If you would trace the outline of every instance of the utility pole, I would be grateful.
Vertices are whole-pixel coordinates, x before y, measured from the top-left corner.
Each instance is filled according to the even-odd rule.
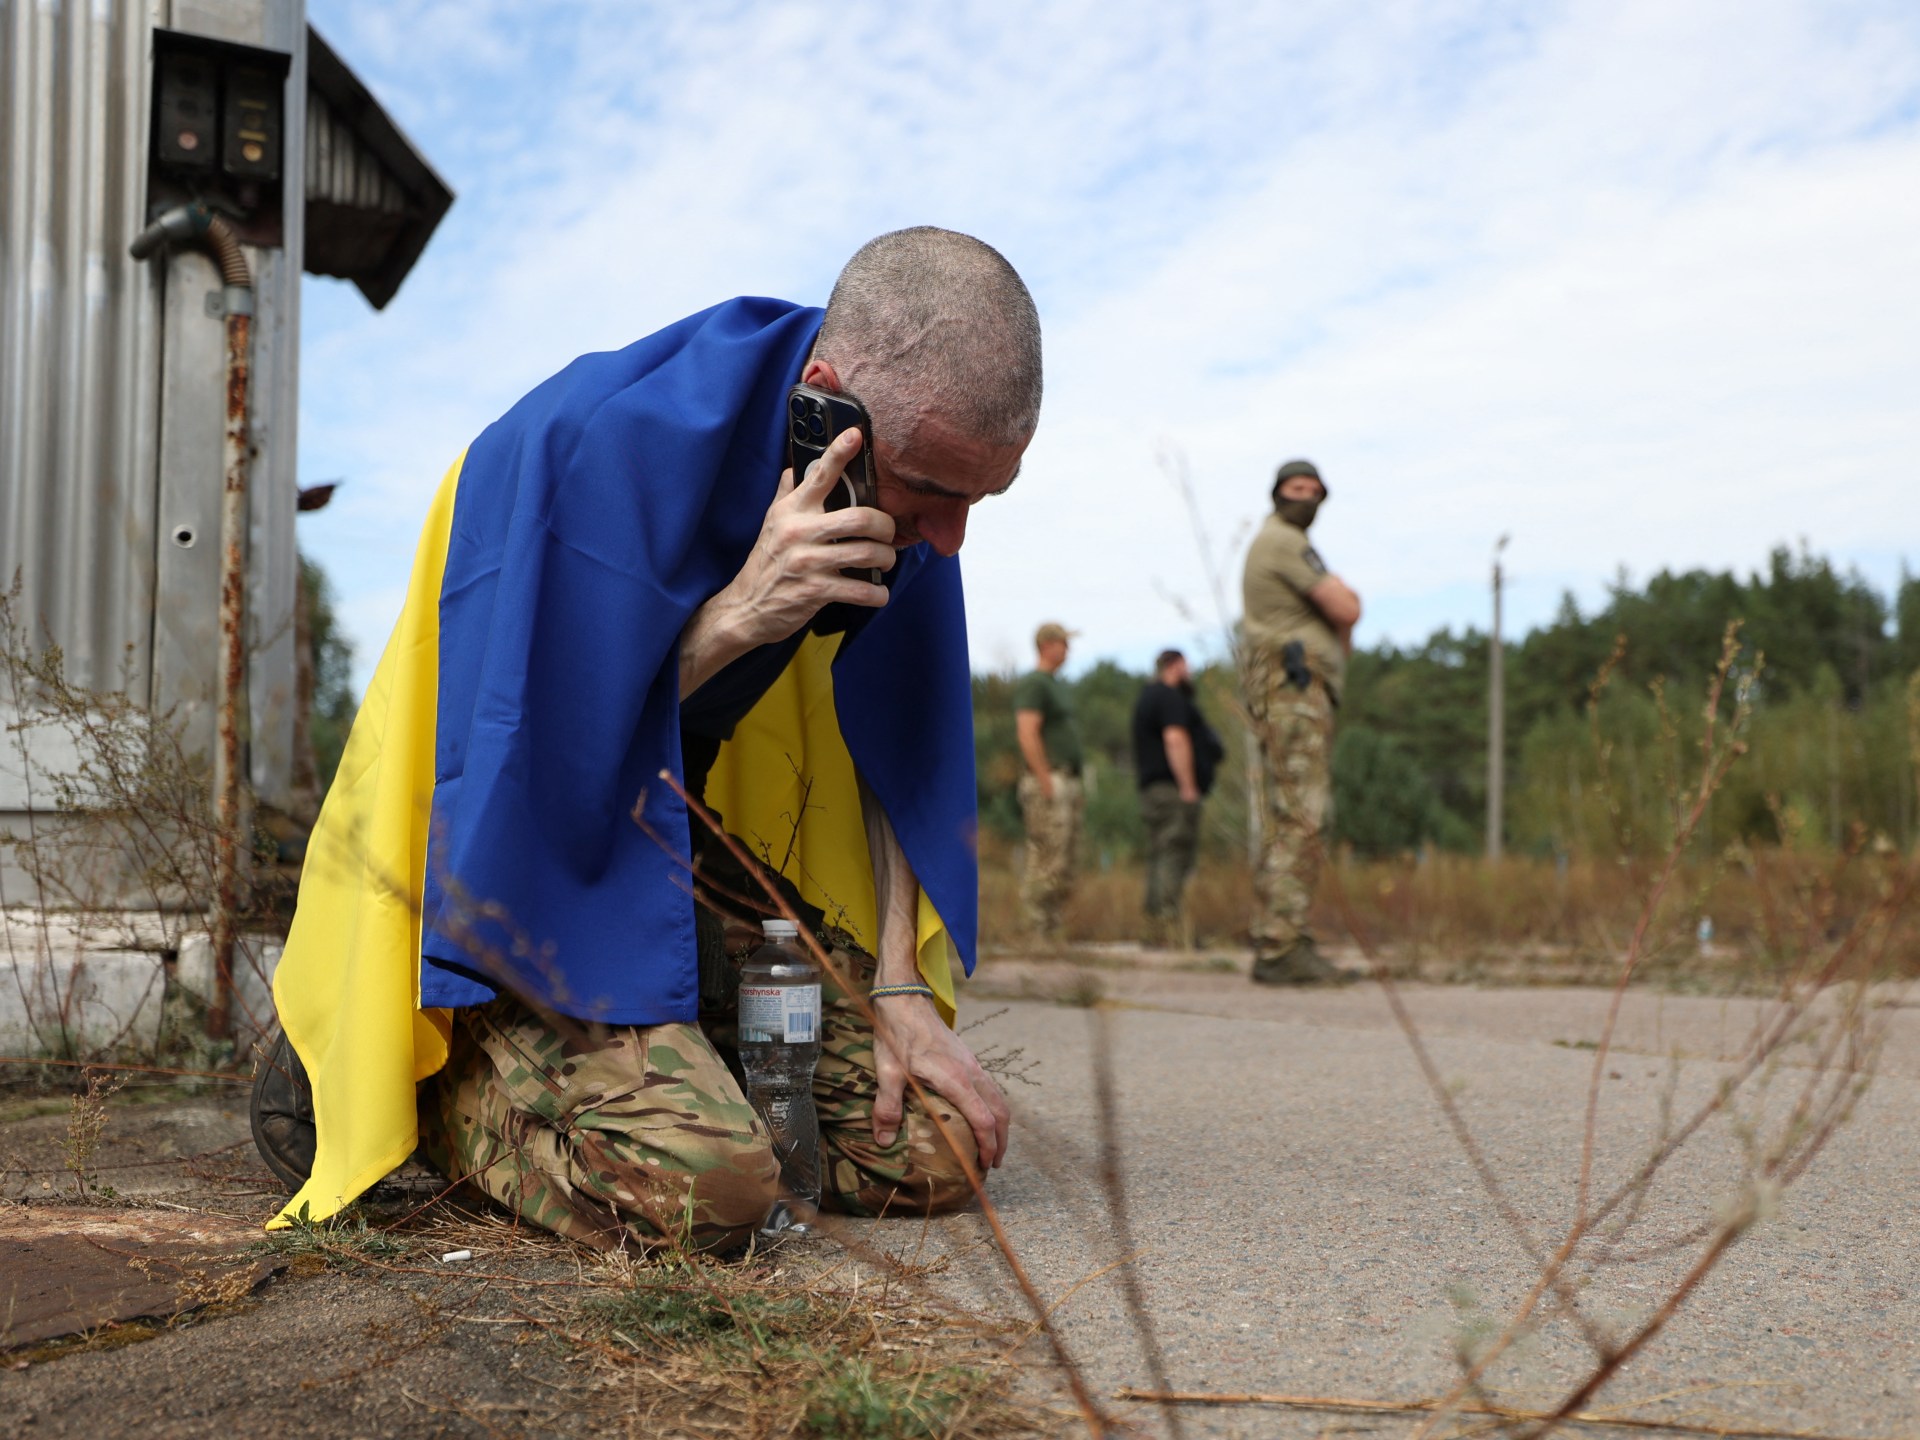
[[[1492,572],[1492,622],[1489,676],[1489,710],[1486,855],[1489,862],[1499,862],[1503,851],[1505,758],[1504,687],[1504,657],[1502,623],[1502,575],[1501,556],[1511,536],[1502,533],[1494,549]]]

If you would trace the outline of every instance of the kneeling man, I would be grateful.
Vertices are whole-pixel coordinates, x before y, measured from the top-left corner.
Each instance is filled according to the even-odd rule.
[[[826,946],[859,998],[829,981],[815,1095],[822,1116],[824,1205],[859,1214],[950,1209],[1007,1149],[1005,1097],[953,1030],[953,958],[973,966],[977,897],[971,697],[958,554],[972,504],[1011,485],[1038,418],[1042,372],[1037,312],[1016,271],[988,245],[952,232],[919,227],[874,239],[846,265],[824,312],[766,299],[730,300],[616,352],[582,356],[476,438],[434,498],[401,618],[377,669],[311,843],[293,927],[274,987],[286,1040],[256,1088],[256,1132],[271,1165],[300,1189],[279,1220],[332,1215],[420,1147],[444,1170],[549,1229],[594,1244],[737,1244],[768,1212],[778,1181],[769,1139],[724,1058],[734,1020],[726,967],[768,901],[679,793],[704,800]],[[788,389],[798,381],[860,397],[871,416],[877,507],[826,508],[861,440],[851,431],[803,476],[784,469]],[[941,1127],[906,1088],[909,1073],[923,1083]]]

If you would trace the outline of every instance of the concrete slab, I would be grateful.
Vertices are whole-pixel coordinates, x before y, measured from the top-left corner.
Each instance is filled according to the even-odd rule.
[[[215,991],[211,941],[194,916],[152,911],[116,912],[100,916],[14,907],[0,912],[0,1054],[129,1060],[150,1058],[161,1039],[164,1000],[174,986],[206,1005]],[[277,936],[242,936],[235,966],[235,1053],[244,1056],[275,1021],[271,982],[284,946]]]
[[[159,1042],[166,983],[163,957],[146,951],[89,948],[77,943],[71,948],[0,951],[0,1055],[121,1058],[152,1055]]]
[[[279,938],[253,935],[240,937],[235,956],[233,1012],[236,1054],[246,1055],[254,1042],[272,1028],[275,1014],[271,983],[285,945]],[[210,1002],[216,987],[211,938],[203,932],[190,935],[181,942],[174,970],[174,982],[204,1003]]]

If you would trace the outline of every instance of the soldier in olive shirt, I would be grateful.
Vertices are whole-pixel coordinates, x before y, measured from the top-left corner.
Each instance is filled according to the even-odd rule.
[[[1083,797],[1080,775],[1083,761],[1081,738],[1068,691],[1057,675],[1066,658],[1072,632],[1050,621],[1036,630],[1037,667],[1017,680],[1013,693],[1018,741],[1026,768],[1017,787],[1027,836],[1022,889],[1023,910],[1028,927],[1037,938],[1052,943],[1062,939],[1062,911],[1070,890],[1082,821]]]
[[[1306,536],[1327,491],[1315,465],[1295,459],[1279,467],[1272,493],[1275,510],[1257,533],[1247,557],[1243,583],[1244,617],[1242,684],[1266,770],[1264,848],[1257,884],[1260,905],[1252,930],[1255,955],[1253,979],[1268,984],[1316,983],[1350,978],[1319,955],[1310,930],[1311,905],[1331,803],[1331,760],[1334,720],[1360,608],[1358,596],[1327,567]]]

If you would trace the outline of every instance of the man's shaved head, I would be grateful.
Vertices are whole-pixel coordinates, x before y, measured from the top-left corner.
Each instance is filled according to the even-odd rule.
[[[1037,423],[1042,391],[1041,340],[1037,312],[1029,292],[1012,266],[988,244],[956,232],[924,226],[890,232],[867,243],[850,259],[833,288],[815,356],[832,364],[843,386],[865,402],[879,429],[898,429],[906,441],[922,416],[933,414],[989,445],[1025,445]]]

